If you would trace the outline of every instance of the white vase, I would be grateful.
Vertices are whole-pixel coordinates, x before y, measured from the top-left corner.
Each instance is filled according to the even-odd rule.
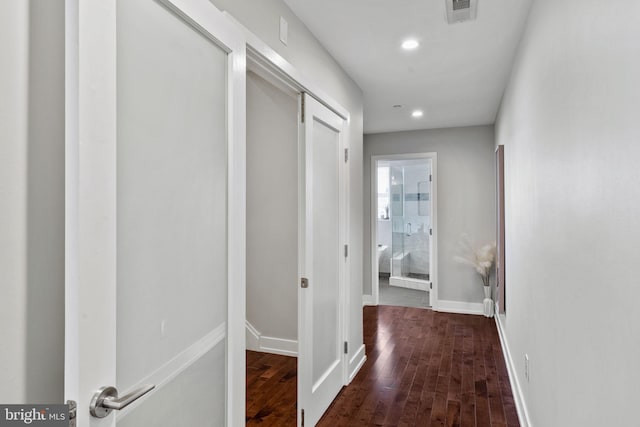
[[[494,316],[494,306],[493,301],[491,298],[491,290],[490,286],[483,286],[484,290],[484,293],[485,297],[483,301],[483,310],[484,316],[489,318]]]

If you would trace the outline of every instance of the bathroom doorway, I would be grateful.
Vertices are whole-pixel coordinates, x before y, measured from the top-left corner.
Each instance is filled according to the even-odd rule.
[[[435,240],[436,234],[435,183],[436,157],[435,153],[394,156],[375,156],[372,160],[372,242],[374,242],[372,254],[372,282],[373,296],[376,304],[431,308],[435,302],[436,265]]]

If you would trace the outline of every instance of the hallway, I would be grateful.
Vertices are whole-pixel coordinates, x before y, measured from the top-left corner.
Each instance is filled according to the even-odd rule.
[[[478,316],[439,313],[422,309],[386,306],[364,307],[364,336],[367,349],[367,361],[352,383],[341,392],[320,421],[319,426],[360,426],[369,425],[392,426],[501,426],[520,426],[494,320]],[[295,425],[295,376],[295,358],[248,352],[247,381],[247,425],[277,426]]]

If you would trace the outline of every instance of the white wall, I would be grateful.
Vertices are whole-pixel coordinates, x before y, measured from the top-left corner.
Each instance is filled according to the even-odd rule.
[[[362,264],[363,260],[362,239],[362,214],[362,158],[363,122],[362,91],[313,36],[303,23],[299,20],[282,0],[241,1],[235,0],[211,0],[219,9],[227,11],[296,68],[300,73],[319,83],[324,91],[349,111],[351,115],[348,132],[350,147],[350,219],[349,238],[351,264],[350,275],[350,299],[351,313],[349,337],[349,352],[358,350],[363,342],[362,327]],[[279,19],[282,15],[288,22],[289,34],[287,47],[279,41]]]
[[[10,403],[22,403],[26,397],[25,365],[26,303],[26,276],[27,202],[27,133],[28,59],[28,2],[1,2],[0,7],[0,39],[5,41],[0,59],[0,67],[3,71],[0,83],[0,198],[2,205],[0,212],[0,299],[4,302],[0,313],[0,401]]]
[[[378,244],[386,245],[386,246],[390,247],[392,243],[392,235],[391,220],[377,220],[377,227]]]
[[[506,315],[500,319],[505,326],[507,341],[533,426],[568,426],[637,425],[637,385],[640,381],[640,324],[638,267],[640,234],[640,121],[637,116],[640,109],[640,26],[640,3],[634,2],[587,0],[535,1],[496,126],[496,143],[505,145],[506,245]],[[524,354],[528,352],[531,363],[530,381],[524,378]]]
[[[480,303],[483,297],[482,284],[478,275],[470,268],[453,262],[452,258],[457,252],[457,245],[462,233],[467,233],[479,242],[495,241],[494,172],[494,139],[493,126],[478,126],[473,127],[427,130],[365,135],[364,152],[364,199],[365,223],[364,246],[366,255],[371,252],[370,212],[371,208],[370,185],[371,156],[427,152],[437,152],[438,190],[438,298],[442,300]],[[371,295],[371,273],[370,256],[365,256],[364,269],[364,294]]]
[[[0,63],[2,74],[0,81],[0,201],[0,300],[4,302],[0,314],[0,401],[6,403],[63,402],[64,295],[64,8],[64,0],[32,0],[17,2],[1,2],[0,7],[0,39],[4,40]]]
[[[298,243],[298,98],[278,89],[253,73],[248,73],[247,80],[247,313],[247,319],[263,336],[297,341]]]
[[[381,273],[390,274],[391,270],[390,265],[390,259],[392,240],[392,222],[390,218],[385,220],[381,219],[377,219],[377,244],[380,245],[386,246],[382,254],[378,256],[378,272]],[[390,179],[388,175],[386,186],[388,192],[390,189]],[[378,183],[382,179],[379,173],[378,175]],[[390,192],[389,197],[390,199]],[[390,211],[390,204],[389,209]]]
[[[391,220],[377,220],[377,240],[376,244],[387,246],[382,253],[378,252],[378,273],[390,274],[391,272],[390,258],[392,251],[392,225]]]

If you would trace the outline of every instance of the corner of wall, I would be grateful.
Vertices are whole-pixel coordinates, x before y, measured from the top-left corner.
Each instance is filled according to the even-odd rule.
[[[247,350],[296,357],[298,353],[298,342],[295,340],[264,336],[247,320],[246,323],[246,344]]]
[[[375,302],[373,295],[368,295],[366,294],[362,296],[362,305],[365,306],[374,306],[376,305]]]

